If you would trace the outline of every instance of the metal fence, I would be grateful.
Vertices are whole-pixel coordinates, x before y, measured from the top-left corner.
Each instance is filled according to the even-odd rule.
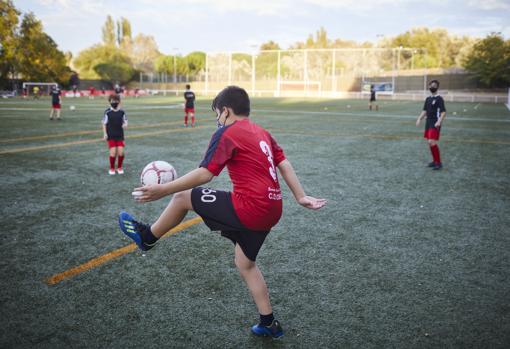
[[[427,69],[428,56],[426,50],[418,48],[345,48],[343,49],[318,49],[264,50],[250,53],[242,52],[215,52],[206,53],[205,68],[194,76],[167,75],[163,73],[140,74],[139,88],[166,94],[178,94],[188,82],[192,84],[192,88],[196,93],[206,96],[212,96],[228,85],[237,85],[246,89],[252,96],[269,97],[363,98],[367,98],[363,92],[363,86],[372,83],[385,83],[392,87],[385,97],[381,92],[380,98],[403,99],[422,99],[428,92],[428,82],[433,79],[441,80],[441,91],[451,101],[490,102],[500,103],[506,100],[506,94],[492,94],[456,93],[460,90],[476,90],[478,86],[475,79],[470,75],[458,70],[446,72],[440,69]]]

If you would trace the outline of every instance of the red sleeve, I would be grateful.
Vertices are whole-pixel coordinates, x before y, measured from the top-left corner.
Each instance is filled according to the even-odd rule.
[[[278,166],[279,163],[286,159],[285,155],[282,148],[280,147],[271,135],[270,134],[272,152],[273,152],[274,165],[277,166]]]
[[[212,137],[209,146],[207,150],[204,158],[200,164],[200,167],[203,167],[207,169],[216,176],[218,176],[227,163],[233,156],[236,148],[234,143],[224,132],[227,128],[220,128]]]

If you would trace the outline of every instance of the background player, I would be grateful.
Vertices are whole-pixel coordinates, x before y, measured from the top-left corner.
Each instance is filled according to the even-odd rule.
[[[115,160],[118,159],[117,170],[116,170],[118,174],[124,174],[123,168],[124,152],[125,143],[124,140],[124,130],[128,124],[126,113],[120,108],[120,96],[115,94],[109,97],[110,106],[105,112],[102,123],[103,123],[103,128],[104,138],[107,142],[109,149],[109,160],[110,164],[109,175],[115,175]]]
[[[369,110],[371,111],[374,104],[375,106],[376,111],[378,111],[378,105],[376,99],[376,94],[375,85],[372,84],[370,89],[370,93]]]
[[[39,99],[39,90],[40,90],[38,86],[34,86],[33,91],[34,95],[34,99]]]
[[[191,118],[191,126],[194,127],[195,123],[195,108],[194,110],[195,94],[190,90],[190,86],[188,83],[186,86],[186,90],[184,94],[185,103],[184,116],[184,126],[187,127],[188,125],[188,114]]]
[[[440,170],[442,166],[438,144],[437,143],[439,139],[442,122],[444,121],[446,114],[446,110],[443,98],[439,95],[437,93],[439,86],[439,80],[432,80],[429,84],[429,89],[432,95],[426,98],[423,109],[416,122],[417,127],[425,116],[426,120],[424,136],[428,141],[433,160],[428,166],[433,168],[433,170]]]
[[[211,230],[220,231],[223,236],[234,242],[235,264],[251,293],[260,315],[260,323],[252,327],[253,334],[260,336],[270,336],[276,338],[283,335],[283,330],[274,317],[265,280],[255,261],[262,244],[272,228],[279,221],[282,211],[282,198],[276,168],[278,169],[299,204],[310,209],[318,209],[326,205],[326,200],[314,198],[306,195],[290,163],[279,146],[269,133],[249,120],[250,104],[248,95],[245,90],[235,86],[229,86],[219,93],[212,103],[219,128],[213,135],[204,158],[198,168],[171,182],[160,185],[151,185],[134,189],[142,192],[136,201],[145,202],[156,200],[168,195],[175,193],[168,206],[152,226],[137,222],[127,213],[121,212],[119,219],[120,227],[125,234],[135,241],[141,250],[148,250],[153,247],[159,238],[182,221],[189,210],[193,210],[202,217],[205,223]],[[219,175],[226,165],[233,185],[233,192],[228,192],[199,187]]]
[[[52,102],[52,107],[50,113],[50,120],[53,120],[56,113],[56,120],[61,120],[61,90],[57,87],[59,86],[52,86],[50,94],[51,94]]]

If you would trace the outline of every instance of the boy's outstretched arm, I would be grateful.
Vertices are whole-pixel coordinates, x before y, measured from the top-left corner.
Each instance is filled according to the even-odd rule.
[[[165,196],[197,187],[211,181],[214,175],[210,171],[202,167],[200,167],[189,172],[185,175],[173,181],[163,184],[148,185],[133,189],[136,191],[141,191],[142,195],[135,197],[135,200],[139,202],[147,202],[157,200]]]
[[[321,208],[327,203],[327,199],[320,199],[309,196],[306,195],[298,178],[290,162],[286,159],[278,163],[278,168],[280,172],[286,183],[291,190],[297,202],[301,205],[307,208],[316,210]]]

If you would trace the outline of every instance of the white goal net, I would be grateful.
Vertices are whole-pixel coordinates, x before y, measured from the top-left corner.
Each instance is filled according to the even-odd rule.
[[[58,84],[54,82],[53,83],[43,82],[23,82],[22,87],[26,94],[27,95],[33,95],[40,94],[44,93],[49,94],[51,90],[52,86],[58,87]]]

